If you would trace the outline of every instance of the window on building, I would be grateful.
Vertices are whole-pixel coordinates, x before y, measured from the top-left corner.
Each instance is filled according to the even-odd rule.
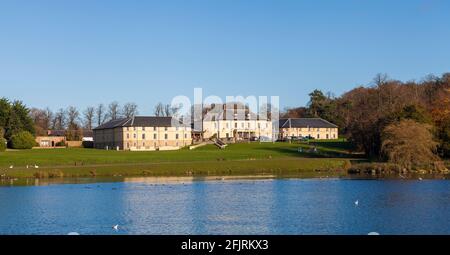
[[[145,131],[145,127],[142,127],[142,130]]]
[[[317,128],[318,133],[320,130],[320,128]]]
[[[146,140],[145,139],[145,134],[142,134],[142,139]]]
[[[326,139],[329,139],[329,134],[326,134]]]
[[[167,131],[168,129],[168,127],[165,127],[164,130]]]
[[[187,134],[184,134],[184,138],[187,139]]]
[[[133,134],[133,138],[136,139],[136,134]]]
[[[258,128],[261,128],[261,124],[259,122],[258,124]]]
[[[236,124],[235,122],[235,128],[239,127],[238,126],[237,122]]]
[[[154,140],[158,139],[157,138],[157,134],[154,134],[153,137]]]
[[[168,134],[165,134],[164,136],[166,141],[168,138]]]
[[[156,131],[158,129],[155,127],[153,127],[153,131]]]
[[[133,127],[133,130],[136,131],[136,127]]]
[[[320,139],[320,134],[317,134],[317,139]]]
[[[176,134],[176,139],[179,139],[179,134]]]
[[[127,134],[127,139],[129,139],[129,134]]]

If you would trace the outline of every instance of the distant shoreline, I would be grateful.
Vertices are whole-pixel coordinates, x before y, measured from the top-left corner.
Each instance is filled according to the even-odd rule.
[[[268,159],[234,160],[224,161],[167,162],[147,163],[131,163],[99,164],[74,166],[68,165],[41,167],[37,169],[33,168],[16,167],[12,169],[3,170],[3,179],[14,178],[51,178],[74,177],[116,177],[137,176],[141,177],[154,176],[232,176],[240,175],[297,174],[307,174],[313,176],[318,176],[334,174],[342,174],[347,172],[343,169],[347,159],[290,158],[286,158]]]
[[[98,177],[143,177],[176,176],[192,177],[203,176],[241,176],[262,175],[311,177],[348,176],[349,169],[358,166],[357,162],[367,161],[361,154],[351,153],[346,142],[330,142],[322,141],[314,144],[300,143],[251,143],[231,144],[225,149],[219,149],[213,145],[209,145],[193,150],[184,149],[176,151],[135,152],[117,151],[109,151],[93,149],[65,149],[8,151],[0,153],[0,180],[6,181],[17,178],[40,179],[69,178],[83,177],[87,178]],[[411,171],[409,175],[415,175]],[[381,172],[376,174],[385,174]]]

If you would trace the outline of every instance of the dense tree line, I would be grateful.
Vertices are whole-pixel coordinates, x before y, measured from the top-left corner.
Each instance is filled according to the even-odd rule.
[[[11,102],[5,98],[0,98],[0,139],[1,144],[2,142],[1,148],[4,148],[4,142],[6,141],[11,148],[13,139],[18,144],[23,137],[27,138],[32,137],[35,133],[34,125],[33,121],[30,117],[30,112],[28,108],[20,101],[15,101]],[[34,139],[30,141],[25,141],[28,145],[33,143]]]
[[[114,101],[107,106],[100,104],[96,107],[90,106],[82,111],[73,106],[70,106],[65,109],[62,108],[57,110],[56,112],[52,112],[49,108],[43,109],[32,108],[30,111],[30,116],[34,123],[37,136],[38,135],[47,135],[47,130],[65,130],[67,139],[70,140],[77,140],[81,139],[84,130],[91,130],[97,126],[101,125],[108,121],[128,117],[134,116],[138,114],[138,106],[134,103],[126,103],[122,108],[118,102]]]
[[[35,136],[43,136],[47,135],[48,130],[64,130],[67,140],[81,140],[84,130],[90,130],[108,121],[126,117],[131,117],[138,114],[138,106],[134,103],[127,103],[121,107],[118,102],[112,102],[106,108],[102,103],[96,107],[90,106],[81,112],[74,106],[70,106],[65,109],[61,108],[53,112],[50,108],[41,109],[35,108],[28,109],[21,101],[10,101],[5,98],[0,98],[0,136],[1,148],[3,148],[4,142],[3,137],[10,147],[25,148],[30,147],[34,140],[28,138]]]
[[[369,157],[382,159],[389,158],[389,152],[382,150],[383,138],[383,133],[389,126],[392,130],[392,125],[397,125],[404,120],[413,120],[402,128],[417,128],[416,124],[426,124],[432,134],[432,140],[427,142],[428,146],[437,140],[435,152],[442,157],[450,157],[450,72],[439,77],[429,76],[420,82],[405,82],[389,79],[387,75],[378,74],[370,86],[366,87],[361,86],[351,90],[336,98],[331,94],[326,95],[320,90],[313,91],[310,95],[310,101],[306,107],[291,108],[285,110],[282,117],[320,117],[328,120],[340,126],[340,133],[354,143],[358,148],[366,153]],[[421,142],[410,146],[421,147]],[[411,132],[412,137],[418,136]],[[418,147],[416,151],[422,151]],[[390,137],[392,139],[392,131]]]

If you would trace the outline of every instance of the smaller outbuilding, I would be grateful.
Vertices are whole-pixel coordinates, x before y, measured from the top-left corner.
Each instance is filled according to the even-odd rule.
[[[338,139],[338,126],[328,121],[321,118],[288,118],[284,119],[279,119],[279,139],[288,139],[294,137],[302,138],[325,139]]]
[[[49,148],[61,146],[65,146],[66,141],[66,137],[64,136],[37,136],[35,140],[39,147],[45,148]]]

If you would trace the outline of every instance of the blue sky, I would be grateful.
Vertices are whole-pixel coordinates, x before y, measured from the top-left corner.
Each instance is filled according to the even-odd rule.
[[[193,87],[202,87],[205,95],[215,94],[224,98],[228,95],[279,95],[281,107],[304,105],[308,102],[308,93],[316,88],[340,94],[356,86],[369,84],[376,73],[388,73],[390,77],[402,80],[419,80],[429,73],[439,75],[450,70],[450,1],[441,0],[375,1],[255,1],[251,0],[167,1],[60,0],[48,1],[0,0],[0,96],[23,100],[28,106],[57,108],[74,105],[80,108],[116,100],[122,103],[130,101],[138,103],[141,114],[151,114],[157,101],[169,103],[173,97],[180,94],[193,97]]]

